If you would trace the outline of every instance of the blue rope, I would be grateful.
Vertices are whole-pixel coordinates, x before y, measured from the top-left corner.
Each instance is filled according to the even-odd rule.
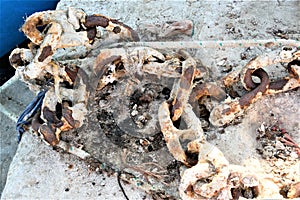
[[[28,125],[30,122],[32,117],[35,115],[42,105],[43,100],[47,91],[48,90],[43,90],[38,93],[38,94],[27,106],[20,116],[19,117],[17,121],[16,128],[16,130],[18,134],[17,138],[18,140],[18,144],[21,140],[22,136],[25,131],[25,130],[23,127],[23,125]]]

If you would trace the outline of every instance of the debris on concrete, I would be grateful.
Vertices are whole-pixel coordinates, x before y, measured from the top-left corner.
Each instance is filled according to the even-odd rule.
[[[55,146],[61,140],[88,153],[91,157],[83,161],[60,150],[60,148],[47,146],[35,136],[26,134],[20,144],[9,171],[6,185],[2,194],[2,199],[17,198],[41,198],[48,194],[52,198],[97,198],[118,199],[123,198],[117,183],[116,172],[120,172],[119,177],[148,192],[150,196],[129,185],[125,185],[125,190],[130,199],[171,198],[203,196],[213,198],[216,194],[206,194],[203,188],[210,186],[202,180],[194,180],[191,190],[189,178],[179,181],[182,176],[189,177],[187,167],[175,160],[168,150],[159,126],[156,112],[163,101],[173,95],[172,88],[174,79],[179,77],[175,69],[169,77],[153,75],[148,69],[149,77],[142,74],[138,64],[132,72],[125,67],[125,71],[130,72],[123,80],[124,69],[119,66],[117,58],[104,75],[106,79],[99,81],[98,88],[90,97],[88,111],[81,109],[79,116],[86,115],[86,119],[75,117],[74,124],[70,122],[68,115],[63,115],[69,126],[63,127],[60,138],[45,141]],[[204,125],[203,129],[207,142],[214,146],[216,152],[222,152],[223,164],[209,160],[210,165],[196,165],[203,169],[208,169],[211,164],[223,170],[216,182],[230,177],[231,194],[226,192],[226,186],[209,190],[218,193],[219,197],[246,198],[299,198],[299,135],[300,125],[297,120],[300,113],[299,88],[285,92],[262,97],[226,126],[215,127],[210,124],[209,113],[215,103],[213,99],[203,98],[200,102],[206,105],[198,108],[197,114]],[[249,2],[148,1],[138,2],[90,1],[67,1],[61,0],[57,9],[66,10],[69,6],[83,9],[88,15],[99,13],[117,19],[136,30],[142,41],[161,41],[163,45],[168,40],[177,41],[179,45],[181,41],[229,40],[246,39],[250,40],[269,39],[297,39],[298,30],[295,15],[300,15],[297,11],[298,2],[291,1]],[[219,82],[226,74],[241,70],[255,56],[274,51],[279,46],[273,45],[274,43],[253,47],[240,46],[236,48],[225,48],[221,42],[217,48],[186,49],[189,55],[194,58],[200,71],[205,71],[201,81]],[[94,65],[102,55],[110,55],[109,44],[117,38],[110,37],[107,44],[101,40],[107,36],[107,31],[97,27],[97,33],[91,37],[95,40],[90,49],[80,47],[47,51],[49,44],[43,44],[42,50],[38,51],[35,63],[48,62],[46,58],[53,58],[63,66],[85,69],[87,74],[95,69]],[[174,50],[161,47],[161,53],[153,51],[156,61],[162,62],[161,54],[171,60],[175,64],[185,59]],[[271,80],[287,77],[286,65],[278,63],[265,68]],[[239,97],[246,93],[238,83],[227,91],[231,97]],[[62,108],[72,112],[77,109],[62,104]],[[48,107],[56,109],[57,98],[54,103],[49,101]],[[50,72],[61,73],[55,70],[56,65],[51,64]],[[54,88],[48,99],[59,93]],[[86,101],[85,97],[75,96],[79,102]],[[38,91],[34,83],[30,82],[31,89]],[[79,87],[75,91],[86,92],[85,88]],[[279,10],[270,14],[264,10]],[[146,50],[149,54],[149,49],[142,47],[139,52]],[[179,128],[185,128],[187,124],[181,123]],[[56,74],[55,79],[66,78]],[[113,32],[123,31],[121,26],[121,30],[113,28]],[[130,37],[135,34],[128,28]],[[148,64],[154,61],[147,57]],[[194,160],[198,155],[190,155]],[[122,52],[119,47],[113,50]],[[46,117],[46,122],[53,122]],[[208,174],[216,174],[208,170]],[[29,77],[23,76],[24,81]],[[84,43],[88,42],[82,37]],[[77,128],[73,130],[68,127]]]

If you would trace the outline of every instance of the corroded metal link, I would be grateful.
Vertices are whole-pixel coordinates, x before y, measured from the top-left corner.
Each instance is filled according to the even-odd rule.
[[[204,136],[200,120],[196,116],[192,109],[192,108],[189,104],[185,105],[183,113],[183,118],[189,128],[182,130],[175,128],[170,117],[170,104],[165,101],[160,105],[158,112],[158,116],[161,129],[169,151],[173,155],[175,159],[181,162],[187,166],[191,166],[191,162],[190,164],[184,149],[181,144],[180,140],[188,140],[192,141],[197,139],[199,140],[203,140]]]
[[[248,106],[252,103],[264,93],[265,93],[269,86],[269,78],[268,74],[262,69],[260,68],[256,70],[250,75],[257,76],[261,80],[260,84],[254,88],[251,92],[249,92],[241,97],[239,100],[239,103],[242,109],[243,109],[247,106]]]
[[[225,76],[222,80],[225,87],[228,87],[240,81],[243,85],[245,89],[250,90],[254,89],[256,86],[256,84],[253,84],[252,80],[249,76],[257,69],[265,67],[279,63],[288,63],[299,59],[300,57],[300,50],[293,46],[290,47],[284,47],[280,50],[282,51],[275,50],[269,53],[268,53],[258,56],[247,63],[247,65],[240,70],[234,71]]]
[[[282,79],[271,82],[268,89],[265,93],[268,94],[273,94],[282,92],[294,89],[298,87],[300,87],[300,60],[294,60],[288,64],[289,77],[286,77]]]
[[[300,56],[300,51],[295,48],[291,47],[292,48],[284,47],[280,52],[279,54],[278,51],[273,51],[267,54],[259,56],[252,60],[242,69],[241,74],[241,80],[244,87],[246,89],[250,90],[256,87],[256,86],[253,82],[249,74],[252,74],[255,70],[272,65],[279,63],[288,63],[299,58]]]
[[[260,78],[261,82],[256,88],[244,95],[240,98],[235,99],[231,101],[227,102],[226,101],[217,106],[211,111],[209,121],[215,126],[221,126],[230,122],[238,116],[242,114],[244,110],[245,109],[260,98],[267,90],[269,86],[269,78],[267,73],[262,69],[258,69],[255,71],[250,75],[256,76]]]
[[[295,48],[285,48],[278,53],[278,51],[273,51],[265,55],[258,56],[258,57],[252,60],[239,72],[234,72],[226,76],[223,80],[224,85],[227,87],[240,80],[242,83],[245,89],[251,90],[251,91],[239,98],[232,100],[226,100],[222,103],[213,109],[210,115],[210,121],[213,125],[218,126],[222,126],[230,122],[235,118],[243,113],[243,111],[253,103],[259,99],[262,95],[269,94],[273,94],[290,90],[295,88],[300,87],[300,68],[298,60],[300,56],[300,51]],[[282,79],[271,82],[269,80],[268,74],[261,68],[264,67],[275,64],[281,62],[289,62],[288,66],[289,76]],[[260,84],[254,83],[251,76],[258,76],[261,80]]]
[[[110,32],[117,34],[123,39],[134,41],[138,41],[138,34],[128,26],[116,20],[101,15],[87,16],[81,9],[69,8],[67,10],[62,10],[38,12],[27,18],[22,28],[23,33],[35,44],[40,46],[36,51],[31,49],[16,49],[10,56],[10,63],[17,69],[18,73],[22,75],[22,79],[30,84],[32,80],[38,80],[44,82],[49,78],[47,74],[51,75],[54,82],[54,88],[50,89],[45,95],[40,116],[35,118],[33,125],[35,130],[41,133],[47,143],[51,145],[56,145],[59,141],[59,132],[82,126],[86,110],[86,106],[88,95],[87,87],[89,86],[88,79],[83,71],[77,68],[72,70],[66,66],[62,66],[54,62],[52,58],[58,48],[62,48],[83,45],[88,46],[91,41],[95,38],[97,25],[105,28]],[[74,87],[73,89],[68,89],[61,86],[62,81]],[[40,26],[48,26],[42,33],[36,28]],[[72,105],[65,105],[64,100],[70,101]],[[62,110],[57,110],[57,105],[62,105]],[[40,90],[39,86],[33,85],[35,90]],[[58,119],[57,112],[63,113]],[[87,30],[82,30],[82,26],[86,26]],[[101,73],[101,71],[95,73]]]
[[[120,34],[123,38],[125,38],[129,39],[133,41],[139,41],[139,37],[137,33],[130,27],[123,23],[118,21],[119,20],[109,18],[105,16],[99,14],[95,14],[93,15],[87,16],[83,25],[89,29],[94,28],[92,27],[100,26],[107,29],[107,30],[116,34]]]
[[[67,10],[62,10],[48,11],[38,12],[33,14],[27,18],[23,26],[22,25],[22,30],[25,34],[34,44],[39,45],[43,42],[45,38],[45,34],[40,32],[37,28],[39,26],[52,25],[50,24],[56,23],[60,25],[62,30],[68,35],[68,33],[72,33],[77,35],[77,41],[81,40],[83,42],[88,42],[86,34],[79,32],[76,33],[76,30],[80,28],[80,24],[85,20],[86,14],[80,9],[70,8]]]
[[[186,131],[175,128],[171,119],[170,118],[169,104],[167,102],[163,102],[159,109],[158,114],[159,112],[158,116],[162,133],[164,134],[164,138],[166,142],[168,149],[175,159],[185,164],[185,165],[189,165],[187,161],[187,157],[185,153],[179,140],[181,136],[182,135],[186,133]]]
[[[218,148],[211,144],[205,141],[206,142],[195,141],[193,146],[191,145],[189,146],[195,148],[195,151],[198,151],[199,153],[198,163],[194,166],[190,168],[185,170],[183,174],[181,179],[179,188],[180,196],[183,199],[191,200],[200,199],[214,198],[218,197],[223,190],[228,190],[227,185],[227,180],[230,173],[229,168],[229,163],[222,153]],[[213,179],[207,184],[204,180],[208,178]],[[196,184],[202,181],[202,185],[198,186]],[[229,198],[229,196],[226,197]]]
[[[203,83],[201,84],[196,84],[195,87],[194,87],[189,99],[190,102],[194,102],[198,100],[204,96],[211,96],[216,99],[216,100],[221,101],[225,100],[226,96],[226,94],[224,90],[220,87],[213,83]]]
[[[84,26],[88,28],[99,26],[106,28],[109,24],[109,18],[102,15],[96,14],[88,16],[87,16],[84,23]]]
[[[103,49],[97,57],[94,64],[93,69],[93,77],[91,77],[94,83],[98,83],[98,80],[100,80],[100,84],[96,86],[95,84],[93,87],[95,89],[101,89],[109,83],[119,79],[125,74],[121,73],[117,70],[113,70],[114,72],[107,74],[110,67],[117,69],[116,64],[121,63],[127,73],[135,74],[136,73],[144,73],[143,68],[144,63],[147,63],[149,65],[155,64],[157,60],[165,60],[164,55],[157,51],[151,48],[143,47],[135,47],[137,48],[122,49],[124,48]],[[155,73],[155,69],[153,69],[152,73]]]
[[[183,71],[178,84],[178,88],[176,92],[175,90],[175,95],[174,99],[172,103],[172,112],[171,110],[172,121],[174,121],[178,120],[181,115],[183,111],[184,107],[188,100],[193,87],[193,81],[196,75],[196,63],[193,58],[189,58],[183,62]]]

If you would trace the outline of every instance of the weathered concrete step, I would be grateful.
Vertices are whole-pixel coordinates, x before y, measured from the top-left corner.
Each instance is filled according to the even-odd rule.
[[[1,168],[0,183],[0,192],[1,194],[5,185],[8,171],[9,167],[18,147],[17,141],[17,137],[15,129],[16,122],[19,115],[24,109],[34,96],[34,95],[23,82],[20,81],[16,75],[0,87],[0,142],[1,146],[0,155],[0,164]]]

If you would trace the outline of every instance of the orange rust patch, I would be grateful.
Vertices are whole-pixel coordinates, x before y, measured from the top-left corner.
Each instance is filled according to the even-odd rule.
[[[204,96],[211,96],[220,101],[224,100],[226,98],[226,94],[224,90],[220,87],[214,84],[210,83],[204,83],[202,84],[197,84],[193,89],[193,91],[191,95],[189,100],[192,102],[194,102],[198,100]]]
[[[59,141],[56,137],[55,132],[56,128],[53,126],[44,124],[40,126],[39,131],[43,136],[45,141],[51,145],[52,146],[58,145]]]
[[[179,82],[179,88],[176,97],[172,103],[172,105],[173,105],[171,114],[172,116],[172,120],[174,121],[178,120],[182,113],[184,104],[186,103],[185,100],[188,100],[192,87],[192,83],[195,75],[195,70],[194,66],[191,65],[184,70]]]
[[[30,20],[26,20],[25,24],[22,27],[22,31],[31,39],[35,39],[32,42],[38,45],[42,42],[44,38],[40,32],[40,31],[35,27],[44,25],[43,21],[42,16],[37,16],[39,17],[30,17]]]

